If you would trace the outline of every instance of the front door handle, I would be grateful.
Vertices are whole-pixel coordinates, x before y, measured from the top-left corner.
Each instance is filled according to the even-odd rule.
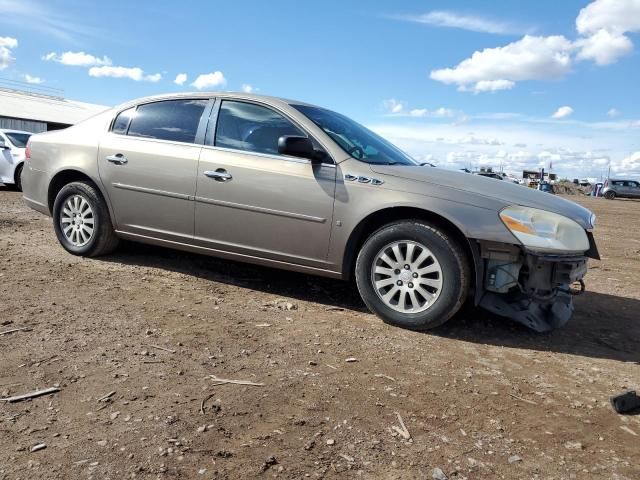
[[[214,171],[206,171],[205,170],[204,175],[217,181],[225,182],[230,180],[233,178],[232,175],[225,170],[221,168],[218,169]]]
[[[118,154],[112,155],[107,156],[106,159],[107,161],[116,165],[123,165],[128,163],[128,161],[124,155],[119,153]]]

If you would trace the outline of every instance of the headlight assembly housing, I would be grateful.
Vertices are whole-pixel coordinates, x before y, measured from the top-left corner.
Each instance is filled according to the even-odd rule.
[[[499,214],[502,221],[505,225],[524,246],[532,250],[555,253],[562,253],[583,252],[589,250],[589,241],[585,230],[576,222],[564,216],[543,210],[515,205],[504,208]]]

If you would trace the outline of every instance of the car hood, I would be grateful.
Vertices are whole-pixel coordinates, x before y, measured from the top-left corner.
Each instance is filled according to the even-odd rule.
[[[407,189],[418,193],[425,192],[419,184],[432,184],[458,191],[452,193],[457,201],[468,203],[473,203],[473,196],[477,195],[494,200],[503,208],[509,205],[518,205],[540,209],[556,213],[571,218],[587,229],[592,228],[591,221],[591,213],[588,209],[568,200],[507,181],[484,177],[477,175],[431,167],[371,165],[372,170],[379,175],[388,175],[405,179],[417,185],[412,189],[407,183]],[[471,195],[466,202],[464,198],[465,192]]]

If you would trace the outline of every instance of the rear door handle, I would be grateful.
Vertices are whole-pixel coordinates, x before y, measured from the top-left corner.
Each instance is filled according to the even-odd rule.
[[[124,155],[119,153],[120,154],[111,155],[107,156],[106,159],[107,161],[116,165],[123,165],[128,163],[128,161]]]
[[[220,168],[214,171],[206,171],[205,170],[204,175],[217,181],[225,182],[230,180],[233,178],[231,174],[226,171],[226,170]]]

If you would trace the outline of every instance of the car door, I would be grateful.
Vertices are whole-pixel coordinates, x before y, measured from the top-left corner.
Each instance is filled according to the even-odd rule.
[[[626,189],[624,185],[624,181],[614,181],[610,183],[613,185],[612,186],[612,190],[614,191],[616,195],[620,197],[624,197],[626,194]]]
[[[627,181],[629,182],[624,182],[628,185],[627,186],[628,195],[633,198],[640,198],[640,185],[638,182],[634,181]]]
[[[326,265],[332,221],[336,174],[334,162],[317,164],[306,159],[280,155],[277,150],[278,138],[284,135],[309,136],[300,127],[282,113],[267,105],[244,101],[222,100],[216,105],[212,117],[211,138],[203,148],[198,168],[195,213],[195,241],[205,247],[252,256],[322,268]]]
[[[192,240],[194,228],[194,205],[197,165],[204,137],[206,122],[212,101],[205,99],[173,99],[142,104],[122,112],[116,117],[108,134],[101,140],[98,161],[100,174],[112,206],[118,230],[144,236],[177,241]]]

